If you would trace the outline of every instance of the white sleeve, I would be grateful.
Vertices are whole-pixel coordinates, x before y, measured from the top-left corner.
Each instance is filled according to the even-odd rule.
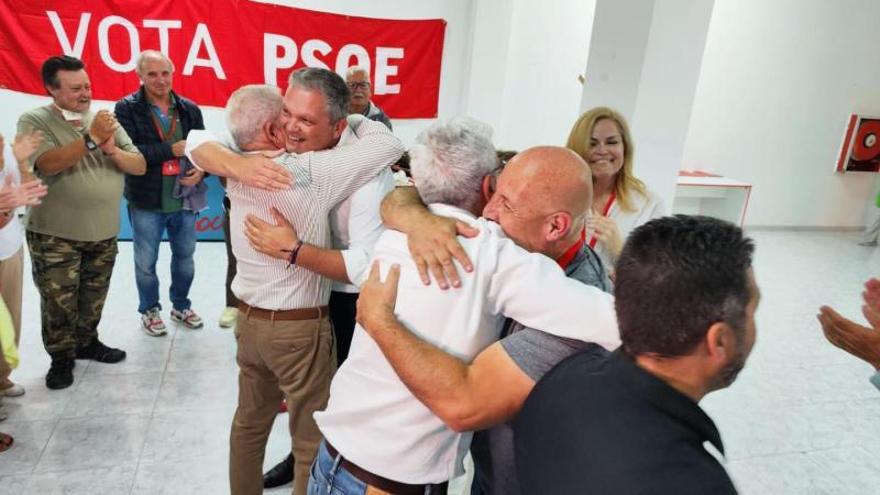
[[[880,390],[880,371],[878,371],[872,376],[870,380],[873,385],[879,390]]]
[[[220,144],[227,145],[224,141],[211,132],[206,130],[198,130],[194,129],[187,135],[185,150],[185,155],[196,168],[202,171],[204,171],[193,158],[192,153],[198,147],[208,142],[214,142]]]
[[[540,254],[527,252],[508,239],[497,236],[497,263],[494,267],[487,295],[493,310],[526,326],[557,336],[595,343],[609,350],[616,348],[621,344],[616,319],[613,296],[596,288],[566,277],[563,270],[552,260]]]
[[[386,194],[394,188],[394,183],[390,169],[384,169],[378,176],[355,192],[350,198],[351,204],[348,221],[349,247],[341,252],[348,277],[352,284],[359,285],[363,277],[367,274],[374,245],[384,230],[380,212],[381,203]]]

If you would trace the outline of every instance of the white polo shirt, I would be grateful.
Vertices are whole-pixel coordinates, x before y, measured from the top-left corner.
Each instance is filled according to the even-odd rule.
[[[383,277],[394,262],[402,266],[395,313],[402,323],[420,338],[459,358],[469,362],[483,349],[498,339],[504,317],[510,317],[527,326],[555,335],[597,343],[610,350],[620,345],[612,297],[597,289],[568,278],[555,262],[540,254],[528,253],[505,236],[497,224],[475,217],[464,210],[444,205],[430,205],[431,212],[466,222],[482,232],[475,238],[462,240],[463,247],[474,264],[474,272],[463,275],[461,288],[443,291],[435,284],[424,286],[408,250],[405,234],[389,230],[384,232],[374,247],[374,258],[380,261]],[[417,484],[443,482],[464,473],[462,461],[469,447],[471,434],[454,432],[412,395],[396,374],[377,345],[361,327],[357,324],[349,356],[332,381],[329,403],[325,411],[315,413],[315,419],[324,437],[347,459],[370,472],[399,482]]]

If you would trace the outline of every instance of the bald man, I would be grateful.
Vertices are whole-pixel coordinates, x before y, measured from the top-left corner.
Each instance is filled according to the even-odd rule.
[[[513,454],[513,431],[507,422],[518,412],[537,381],[549,370],[568,356],[584,350],[602,355],[607,352],[597,345],[556,336],[524,326],[510,319],[505,321],[500,334],[501,340],[484,349],[472,362],[467,363],[419,339],[396,319],[387,300],[396,289],[372,276],[363,287],[358,305],[358,320],[374,339],[411,392],[448,426],[457,431],[476,431],[471,448],[476,470],[472,493],[519,494]],[[535,147],[519,153],[502,170],[484,179],[483,190],[487,203],[483,210],[483,217],[498,223],[509,237],[525,250],[543,254],[557,261],[568,277],[610,293],[611,284],[599,258],[584,241],[584,223],[592,200],[592,182],[589,167],[577,154],[561,147]],[[388,226],[406,232],[411,243],[420,244],[425,237],[435,239],[438,232],[453,232],[456,228],[449,220],[431,215],[420,204],[410,191],[397,189],[382,207]],[[406,355],[395,353],[388,348],[401,338],[410,340],[410,345],[396,346],[408,350]],[[458,241],[447,239],[439,243],[444,246]]]

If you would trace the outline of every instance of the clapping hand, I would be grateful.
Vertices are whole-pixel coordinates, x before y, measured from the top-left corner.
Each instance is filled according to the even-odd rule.
[[[864,304],[861,311],[873,328],[861,325],[844,317],[828,306],[822,306],[817,317],[829,342],[841,349],[867,362],[876,368],[880,370],[880,280],[875,278],[866,282],[863,294]]]
[[[29,159],[42,143],[43,141],[43,136],[41,131],[35,129],[28,132],[16,135],[12,149],[14,155],[19,164]]]
[[[13,176],[7,175],[0,190],[0,211],[11,210],[23,206],[33,206],[41,204],[41,199],[48,193],[48,188],[38,179],[31,180],[20,185],[15,184]]]

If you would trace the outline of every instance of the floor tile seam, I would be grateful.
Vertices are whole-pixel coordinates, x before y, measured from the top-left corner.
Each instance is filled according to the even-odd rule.
[[[56,431],[61,420],[60,417],[55,420],[50,432],[44,444],[41,449],[36,461],[31,469],[31,476],[35,473],[37,468],[42,460],[47,448],[53,437]],[[27,482],[24,486],[28,486],[30,482],[30,476]]]
[[[162,368],[159,386],[156,390],[149,413],[149,420],[147,426],[147,431],[137,457],[134,474],[132,478],[128,493],[131,494],[134,492],[138,475],[140,471],[149,436],[149,432],[153,425],[156,418],[156,408],[168,371],[168,365],[170,361],[171,355],[174,349],[178,332],[176,331],[171,333],[171,341],[165,354],[164,365]]]
[[[776,457],[780,457],[795,454],[800,454],[805,455],[836,450],[844,450],[852,446],[835,446],[833,447],[824,447],[806,450],[800,449],[789,450],[776,452],[752,455],[745,457],[727,457],[727,463],[745,461],[759,459],[766,459]]]

